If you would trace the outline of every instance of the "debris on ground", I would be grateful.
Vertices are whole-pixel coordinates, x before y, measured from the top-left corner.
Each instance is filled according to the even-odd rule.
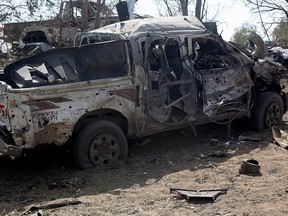
[[[227,154],[220,151],[216,151],[214,152],[209,154],[205,156],[204,154],[202,157],[202,158],[215,157],[222,158],[227,157]]]
[[[58,180],[60,179],[58,179],[48,182],[48,189],[51,190],[55,189],[56,188],[74,188],[80,186],[84,184],[84,182],[81,178],[75,177],[72,178],[62,179]]]
[[[254,137],[248,136],[239,135],[238,140],[239,141],[262,141],[262,138],[258,137]]]
[[[223,144],[226,146],[230,146],[228,145],[232,144],[232,141],[228,141]]]
[[[30,215],[36,213],[36,212],[40,212],[40,210],[45,209],[51,209],[67,206],[73,205],[77,205],[81,204],[81,201],[75,200],[73,201],[66,201],[55,203],[43,205],[37,206],[33,206],[27,211],[22,214],[21,215],[21,216]],[[39,215],[43,215],[42,213]]]
[[[241,164],[239,171],[240,174],[253,175],[261,175],[260,170],[260,166],[258,161],[254,159],[245,159],[247,160],[243,160],[243,162]]]
[[[218,144],[219,140],[217,139],[210,139],[209,142],[210,145],[213,146]]]
[[[145,139],[144,141],[136,142],[134,145],[134,147],[141,147],[146,145],[150,143],[152,141],[149,139]]]
[[[227,189],[206,190],[194,190],[182,189],[170,188],[170,193],[176,192],[177,193],[181,196],[183,196],[186,200],[197,199],[202,199],[210,201],[212,200],[213,202],[216,198],[216,197],[227,192]]]
[[[248,143],[245,141],[240,141],[236,143],[239,145],[244,145]]]
[[[281,147],[286,148],[288,147],[288,133],[287,133],[279,128],[278,126],[273,126],[272,129],[273,137],[275,140]]]

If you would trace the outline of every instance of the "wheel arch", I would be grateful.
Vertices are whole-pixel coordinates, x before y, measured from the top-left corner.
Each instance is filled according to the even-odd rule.
[[[83,126],[92,121],[99,120],[105,120],[110,121],[114,123],[119,127],[120,127],[125,135],[128,136],[129,124],[128,120],[122,113],[118,111],[113,109],[105,108],[106,109],[101,109],[92,111],[85,114],[79,119],[73,128],[72,136],[73,136],[78,133]]]
[[[251,110],[250,111],[250,128],[256,131],[259,131],[265,128],[268,128],[264,120],[268,106],[269,106],[273,103],[274,103],[278,104],[279,108],[279,123],[282,121],[283,115],[285,112],[285,107],[283,99],[281,95],[281,94],[275,92],[269,91],[264,91],[262,92],[257,94],[254,104]]]

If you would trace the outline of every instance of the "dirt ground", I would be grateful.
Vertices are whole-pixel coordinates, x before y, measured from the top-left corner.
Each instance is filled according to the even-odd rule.
[[[270,130],[262,131],[257,133],[249,131],[246,127],[237,122],[232,124],[231,138],[227,138],[226,127],[212,124],[197,127],[199,137],[195,138],[190,128],[151,136],[144,139],[130,141],[134,145],[130,147],[129,160],[124,166],[116,169],[99,171],[94,170],[80,171],[75,168],[68,152],[64,149],[50,148],[40,149],[33,153],[14,160],[0,156],[0,215],[21,215],[34,206],[43,208],[36,215],[159,215],[243,215],[288,215],[287,201],[288,193],[288,151],[275,144]],[[227,189],[227,193],[218,196],[214,202],[209,199],[188,201],[184,198],[174,193],[170,193],[170,188],[175,188],[199,190],[216,189]],[[258,161],[261,166],[261,175],[254,176],[239,174],[239,169],[243,159],[253,159]],[[239,142],[237,139],[239,135],[258,137],[262,138],[262,141],[253,141]],[[45,205],[63,203],[73,201],[81,201],[67,206],[48,206],[45,210]],[[285,114],[281,129],[288,130],[288,114]],[[218,143],[211,143],[210,139],[219,139]]]

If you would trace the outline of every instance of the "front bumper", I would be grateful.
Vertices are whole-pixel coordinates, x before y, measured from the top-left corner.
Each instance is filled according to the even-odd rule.
[[[0,139],[0,154],[6,155],[8,156],[19,157],[22,153],[22,148],[13,145],[7,144],[1,139],[1,136]]]

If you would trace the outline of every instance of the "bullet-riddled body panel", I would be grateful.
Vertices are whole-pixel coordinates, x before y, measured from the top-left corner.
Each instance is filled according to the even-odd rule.
[[[25,148],[32,148],[40,143],[52,143],[58,145],[63,145],[71,136],[75,125],[80,118],[87,113],[97,110],[106,109],[116,110],[122,113],[128,119],[133,123],[134,103],[134,91],[131,78],[127,77],[122,79],[108,80],[100,82],[96,81],[88,83],[86,82],[70,85],[65,85],[59,86],[53,90],[45,88],[43,90],[40,88],[29,91],[8,92],[8,98],[9,104],[7,108],[9,112],[12,133],[14,138],[15,144],[20,145],[25,145]]]

